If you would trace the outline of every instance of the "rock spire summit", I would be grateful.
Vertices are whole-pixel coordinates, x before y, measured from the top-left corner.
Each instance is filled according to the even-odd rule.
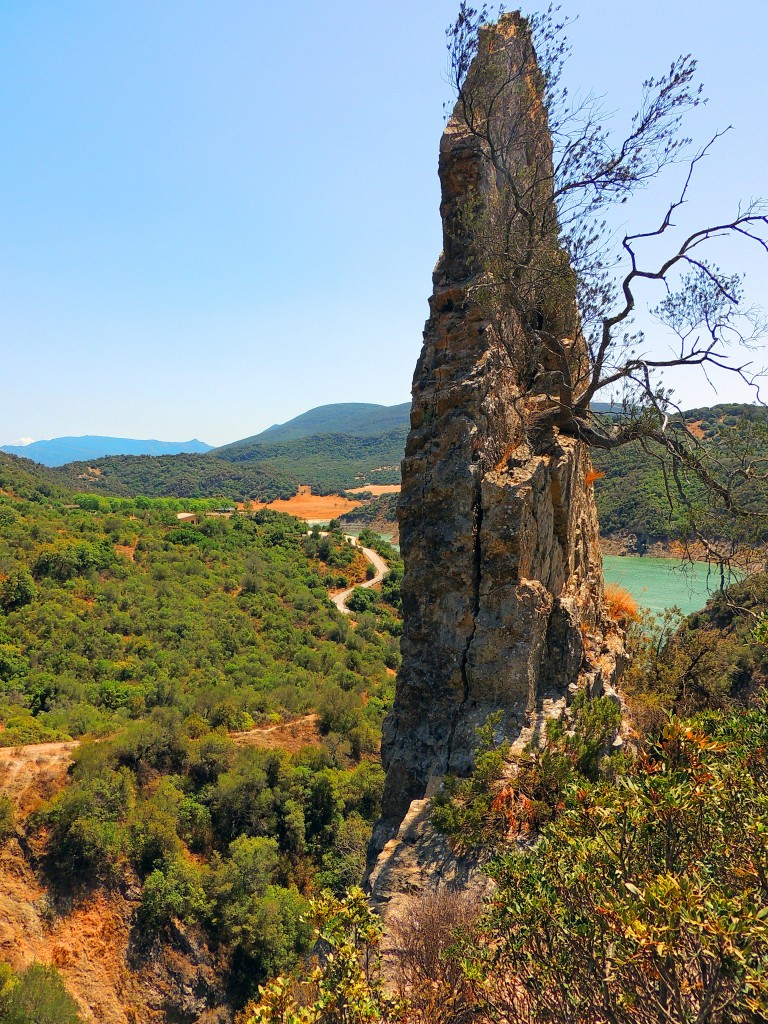
[[[483,293],[483,270],[466,212],[470,203],[475,224],[487,224],[505,197],[506,183],[541,175],[540,204],[557,237],[551,181],[551,144],[532,72],[504,81],[493,72],[495,53],[524,65],[533,53],[524,20],[508,14],[481,33],[477,56],[468,74],[464,103],[458,102],[441,139],[439,169],[442,191],[443,250],[434,272],[430,311],[412,387],[411,428],[405,455],[399,514],[404,562],[402,662],[394,706],[385,723],[382,756],[387,774],[382,816],[371,843],[374,855],[396,834],[412,800],[423,798],[446,772],[466,773],[471,767],[477,728],[493,712],[502,711],[498,730],[514,742],[532,737],[547,715],[560,713],[578,687],[597,694],[614,681],[621,652],[620,635],[604,615],[602,565],[587,446],[552,427],[537,434],[531,425],[553,391],[526,314],[510,307],[493,314]],[[532,283],[532,306],[560,336],[569,363],[577,368],[587,357],[578,329],[574,292],[563,293],[561,275],[555,296],[545,273]],[[499,90],[490,115],[513,127],[502,158],[502,175],[483,138],[467,122],[487,102],[489,88]],[[503,332],[494,323],[494,314],[504,318]],[[477,73],[479,59],[485,60],[485,74]]]

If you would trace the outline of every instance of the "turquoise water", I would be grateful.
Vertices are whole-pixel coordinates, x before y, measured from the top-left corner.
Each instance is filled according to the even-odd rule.
[[[657,613],[668,607],[676,605],[686,614],[703,608],[709,596],[719,586],[719,574],[710,570],[706,563],[682,564],[673,558],[658,558],[630,556],[605,556],[603,560],[605,581],[619,584],[631,593],[641,606]]]

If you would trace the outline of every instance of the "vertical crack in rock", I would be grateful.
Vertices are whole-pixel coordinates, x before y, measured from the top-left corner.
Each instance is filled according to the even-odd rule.
[[[470,684],[468,666],[470,652],[477,630],[477,621],[480,609],[480,592],[482,569],[482,500],[480,471],[478,468],[476,478],[476,498],[473,510],[474,530],[474,564],[473,583],[472,626],[461,655],[461,673],[463,684],[463,699],[456,708],[447,745],[445,764],[445,771],[449,772],[456,730],[465,708],[470,698]]]
[[[510,741],[521,743],[539,734],[545,716],[561,713],[575,688],[584,685],[592,694],[613,681],[622,653],[621,638],[603,614],[603,584],[597,520],[592,491],[584,479],[591,463],[584,444],[540,424],[552,401],[554,375],[579,376],[587,357],[570,276],[539,274],[528,290],[535,323],[547,315],[547,330],[560,341],[563,355],[557,367],[549,366],[534,326],[511,306],[492,316],[482,302],[485,271],[466,221],[468,203],[483,224],[505,203],[504,181],[553,180],[545,111],[535,90],[536,75],[527,73],[527,28],[519,15],[506,15],[480,36],[477,60],[491,61],[490,75],[469,71],[470,109],[483,110],[483,90],[492,91],[494,116],[508,136],[502,174],[489,158],[487,147],[469,128],[459,103],[442,134],[439,163],[444,248],[434,271],[430,313],[413,379],[411,425],[402,467],[402,487],[398,512],[404,564],[402,658],[393,707],[383,726],[382,761],[386,774],[382,811],[369,850],[369,867],[398,830],[412,803],[431,793],[447,770],[463,774],[472,768],[477,729],[493,711],[502,711],[499,727]],[[526,73],[501,86],[497,61],[526,68]],[[542,185],[540,202],[552,204],[552,194]],[[530,145],[530,124],[535,124],[538,142]],[[529,138],[515,137],[519,125]]]

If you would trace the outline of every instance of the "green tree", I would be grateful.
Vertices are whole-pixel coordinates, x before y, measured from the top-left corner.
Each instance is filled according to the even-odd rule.
[[[0,605],[6,612],[15,610],[32,602],[36,595],[36,586],[30,572],[25,568],[12,570],[0,584]]]
[[[242,836],[230,843],[228,859],[216,858],[204,882],[207,895],[213,904],[212,921],[220,939],[235,951],[240,967],[239,971],[251,984],[293,964],[298,954],[307,950],[311,934],[303,919],[309,905],[295,888],[288,888],[275,884],[279,865],[277,840]]]
[[[7,965],[0,965],[0,998],[0,1020],[5,1024],[82,1024],[77,1005],[66,989],[56,969],[51,966],[35,963],[16,976],[8,970]]]

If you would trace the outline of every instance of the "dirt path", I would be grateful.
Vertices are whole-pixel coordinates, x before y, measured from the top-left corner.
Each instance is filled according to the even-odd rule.
[[[388,571],[388,565],[378,553],[371,549],[360,546],[355,538],[347,538],[360,549],[374,566],[376,570],[376,575],[371,579],[359,585],[364,588],[369,588],[381,582]],[[346,601],[356,588],[352,587],[332,596],[332,601],[342,614],[351,614],[351,610],[346,606]]]
[[[267,749],[281,749],[293,754],[305,746],[318,746],[321,741],[318,723],[320,718],[315,712],[294,720],[266,727],[258,727],[251,730],[229,734],[231,739],[241,746],[255,746]]]

